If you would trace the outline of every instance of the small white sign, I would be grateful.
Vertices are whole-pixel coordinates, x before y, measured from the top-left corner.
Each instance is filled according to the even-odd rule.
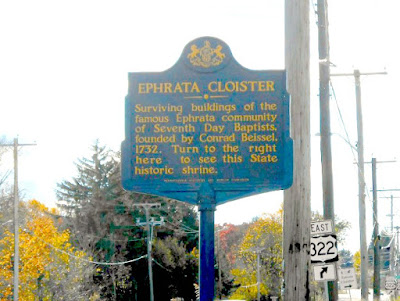
[[[339,269],[339,279],[340,289],[342,290],[357,289],[358,287],[355,270],[354,268],[341,268],[343,269]]]
[[[336,272],[336,268],[335,264],[325,264],[323,265],[313,265],[314,277],[315,281],[333,281],[337,279]]]
[[[323,221],[311,222],[311,226],[310,228],[311,232],[311,236],[316,235],[324,234],[328,234],[333,233],[333,224],[331,220],[327,220]]]
[[[389,293],[394,293],[394,292],[397,288],[398,284],[396,279],[394,278],[396,277],[387,276],[385,280],[385,290],[389,291]]]
[[[338,261],[338,253],[336,235],[331,234],[329,235],[324,235],[310,238],[310,249],[311,263],[326,263],[331,262]]]

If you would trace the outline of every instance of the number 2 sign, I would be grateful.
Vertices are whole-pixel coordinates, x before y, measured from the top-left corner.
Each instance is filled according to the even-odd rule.
[[[338,261],[338,255],[336,235],[331,234],[327,235],[323,235],[314,237],[311,237],[310,249],[311,263],[326,263]]]

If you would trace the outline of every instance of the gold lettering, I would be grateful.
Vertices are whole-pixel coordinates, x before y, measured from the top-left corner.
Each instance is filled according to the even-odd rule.
[[[174,174],[174,169],[170,167],[166,166],[160,168],[156,167],[141,167],[135,166],[135,167],[134,171],[135,175],[169,175]]]
[[[182,173],[185,174],[216,174],[217,172],[215,168],[216,167],[204,167],[202,166],[196,167],[187,166],[182,169]]]
[[[145,92],[145,84],[141,83],[140,82],[138,86],[139,94],[144,94]]]
[[[181,86],[178,82],[175,86],[174,93],[180,92],[178,93],[183,93],[183,91]]]
[[[216,86],[217,84],[217,82],[213,81],[215,82],[210,82],[208,85],[208,89],[209,91],[214,93],[217,92],[217,88],[213,86]]]
[[[266,82],[267,86],[267,91],[275,91],[274,85],[274,81],[268,81]]]
[[[161,164],[162,162],[162,158],[157,158],[151,157],[153,158],[145,157],[140,157],[136,156],[135,159],[136,163],[139,164]]]
[[[217,136],[205,134],[201,134],[199,138],[199,141],[202,142],[232,142],[236,141],[236,137],[234,132],[232,135],[226,136]]]
[[[172,146],[174,153],[199,153],[199,148],[197,147],[184,146],[176,145],[177,144],[173,145]]]
[[[172,83],[165,83],[165,90],[164,88],[165,92],[166,93],[172,93]]]
[[[249,91],[254,92],[262,92],[275,91],[274,86],[274,81],[229,81],[225,82],[219,81],[213,81],[208,83],[208,91],[212,93],[217,93],[217,92],[221,93],[226,92],[230,93],[235,92],[245,92]]]
[[[247,83],[246,81],[242,81],[240,84],[240,89],[237,91],[242,92],[247,92],[248,88],[249,87],[245,84]]]
[[[174,83],[168,82],[164,82],[160,83],[138,83],[138,93],[141,94],[158,94],[158,93],[162,94],[185,93],[200,93],[199,85],[195,82],[178,82]]]
[[[278,162],[278,159],[276,155],[269,155],[271,154],[265,155],[251,154],[250,158],[250,162],[255,163],[274,163]]]

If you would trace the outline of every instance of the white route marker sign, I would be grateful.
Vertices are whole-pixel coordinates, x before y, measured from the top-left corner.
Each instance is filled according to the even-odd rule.
[[[398,287],[398,283],[395,277],[389,276],[387,276],[385,280],[385,289],[389,295],[395,295],[396,290]]]
[[[316,236],[310,238],[310,249],[311,263],[327,263],[331,262],[338,261],[338,253],[336,235],[330,234],[324,234],[326,235]]]

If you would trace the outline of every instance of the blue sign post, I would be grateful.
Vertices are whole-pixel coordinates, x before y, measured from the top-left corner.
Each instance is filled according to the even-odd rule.
[[[185,48],[178,62],[167,71],[156,73],[129,73],[129,90],[126,99],[125,132],[126,138],[122,145],[122,184],[125,189],[172,198],[200,206],[200,293],[202,301],[212,300],[214,292],[214,212],[217,205],[239,198],[269,191],[289,188],[292,182],[293,157],[292,142],[289,132],[289,96],[286,90],[286,71],[252,71],[240,66],[233,57],[228,46],[221,40],[210,37],[203,37],[190,42]]]

